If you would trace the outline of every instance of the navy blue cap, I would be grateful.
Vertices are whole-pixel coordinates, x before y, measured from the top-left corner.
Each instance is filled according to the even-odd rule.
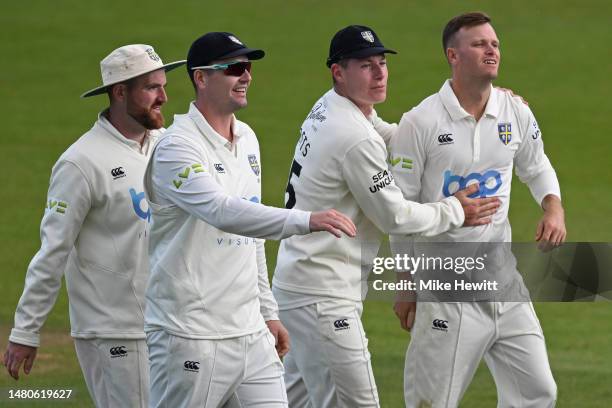
[[[224,59],[239,56],[246,55],[249,60],[257,60],[263,58],[265,54],[263,50],[249,48],[233,34],[228,32],[210,32],[195,40],[190,47],[187,58],[187,68],[189,72],[193,67],[210,65],[212,61]]]
[[[372,29],[366,26],[356,25],[350,25],[337,32],[331,40],[327,65],[329,68],[333,64],[345,58],[364,58],[373,55],[388,53],[396,54],[396,51],[386,48]]]

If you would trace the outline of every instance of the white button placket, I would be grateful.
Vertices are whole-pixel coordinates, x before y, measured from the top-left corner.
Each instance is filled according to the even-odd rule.
[[[475,124],[473,138],[473,163],[475,163],[479,161],[480,157],[480,127],[482,119],[477,122],[476,122],[474,117],[470,117],[471,121],[476,123]]]

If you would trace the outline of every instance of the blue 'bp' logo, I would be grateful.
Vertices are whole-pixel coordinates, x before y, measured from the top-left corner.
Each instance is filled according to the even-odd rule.
[[[149,208],[144,212],[141,206],[141,202],[145,199],[145,193],[143,192],[137,193],[135,189],[131,188],[130,187],[129,191],[132,200],[133,208],[137,216],[149,222],[151,217],[151,212]]]
[[[253,196],[247,199],[246,197],[243,197],[243,199],[250,201],[254,203],[260,203],[259,197],[255,196]]]
[[[464,177],[457,175],[453,175],[451,171],[449,170],[444,172],[444,178],[443,193],[445,197],[449,197],[459,190],[466,188],[470,184],[474,184],[476,181],[479,185],[479,191],[469,196],[471,198],[492,196],[494,194],[498,191],[502,184],[501,175],[498,171],[493,170],[489,170],[482,174],[474,172]]]

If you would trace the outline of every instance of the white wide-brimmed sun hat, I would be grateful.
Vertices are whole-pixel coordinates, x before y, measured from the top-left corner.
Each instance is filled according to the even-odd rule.
[[[152,46],[143,44],[133,44],[120,47],[114,50],[100,62],[100,66],[103,85],[88,91],[81,95],[82,98],[101,94],[106,92],[107,88],[112,85],[161,69],[169,71],[184,64],[185,60],[164,64]]]

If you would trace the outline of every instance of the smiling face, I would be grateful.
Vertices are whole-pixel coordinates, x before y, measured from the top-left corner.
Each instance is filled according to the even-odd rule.
[[[342,63],[337,63],[332,65],[332,72],[335,82],[335,87],[338,93],[348,98],[359,107],[362,111],[371,109],[373,105],[385,101],[386,95],[388,74],[386,60],[384,54],[380,54],[358,59],[351,58]]]
[[[206,74],[204,78],[205,85],[203,89],[206,94],[206,99],[213,102],[219,111],[225,113],[232,113],[247,106],[247,91],[252,79],[250,72],[246,69],[240,76],[226,75],[223,69],[219,70],[205,70]],[[222,60],[213,61],[210,65],[221,64],[226,64],[237,61],[245,61],[249,60],[245,56],[241,56]]]
[[[161,128],[164,124],[164,118],[160,107],[167,102],[167,96],[165,91],[166,79],[165,71],[160,69],[136,78],[127,85],[126,97],[125,101],[126,105],[126,113],[145,128],[150,130]]]
[[[447,57],[453,72],[453,77],[466,78],[471,78],[481,80],[491,81],[497,78],[500,59],[499,41],[493,27],[488,23],[469,27],[463,27],[457,32],[447,48]]]

